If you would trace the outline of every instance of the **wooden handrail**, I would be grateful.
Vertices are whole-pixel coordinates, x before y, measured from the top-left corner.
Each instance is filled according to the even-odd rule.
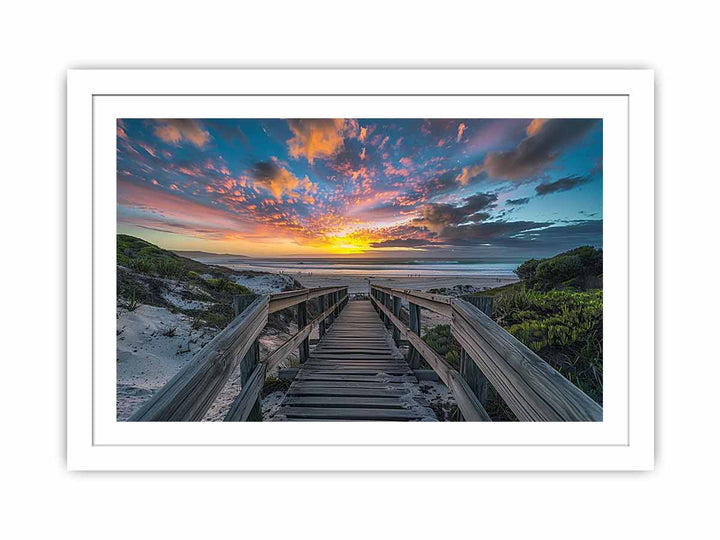
[[[406,337],[438,375],[443,382],[451,391],[465,419],[469,421],[490,421],[490,417],[478,399],[469,387],[467,383],[457,371],[433,350],[416,334],[396,317],[390,310],[371,295],[371,300],[383,313],[387,315],[402,337]]]
[[[248,369],[240,398],[234,401],[230,420],[241,418],[246,419],[257,401],[269,363],[261,362],[255,366],[244,361],[267,322],[269,314],[301,303],[313,298],[341,291],[347,291],[347,287],[324,287],[259,296],[190,360],[170,381],[161,388],[136,412],[130,417],[130,421],[200,421],[237,367]],[[346,293],[331,309],[324,312],[309,325],[308,335],[313,326],[331,315],[347,298]],[[271,357],[274,363],[279,361],[278,357]],[[248,408],[245,403],[254,397]],[[253,363],[258,362],[255,355]],[[288,341],[294,341],[296,336]]]
[[[130,421],[200,421],[217,396],[240,361],[250,349],[267,322],[269,296],[260,296],[192,358],[189,363],[161,388],[135,413],[131,416]]]
[[[301,329],[279,347],[266,359],[262,360],[241,390],[240,394],[236,397],[224,421],[246,421],[261,392],[266,373],[290,354],[302,343],[319,324],[327,318],[346,301],[347,296],[343,296],[341,299]]]
[[[460,299],[452,299],[453,310],[452,331],[453,335],[477,365],[520,420],[531,421],[602,421],[603,413],[602,407],[596,403],[551,366],[472,304]]]
[[[407,301],[448,317],[452,317],[452,310],[450,298],[446,296],[407,289],[397,289],[371,284],[371,288],[387,294],[401,298]]]
[[[374,292],[399,297],[442,314],[450,314],[452,334],[520,420],[531,421],[602,421],[603,411],[601,407],[542,359],[476,307],[467,301],[404,289],[393,289],[371,284],[371,300],[405,336],[422,357],[431,365],[443,382],[455,393],[452,385],[467,386],[465,380],[442,359],[416,334],[412,332],[380,301],[375,298]]]
[[[296,305],[314,298],[347,289],[346,285],[345,287],[322,287],[282,292],[270,295],[269,308],[269,313],[273,313]]]
[[[305,339],[306,339],[313,330],[318,327],[320,323],[326,319],[345,301],[346,297],[343,297],[342,299],[327,309],[312,321],[286,341],[265,360],[263,362],[267,364],[268,371],[272,369],[275,365],[283,360]]]

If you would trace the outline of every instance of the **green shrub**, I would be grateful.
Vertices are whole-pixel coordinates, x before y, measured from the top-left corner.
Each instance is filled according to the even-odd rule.
[[[459,366],[460,348],[452,336],[450,325],[438,325],[431,329],[423,336],[423,340],[438,354],[455,367]]]
[[[602,250],[589,246],[581,246],[581,247],[562,253],[547,259],[530,259],[519,266],[514,271],[519,278],[529,287],[541,290],[548,290],[562,286],[568,288],[586,289],[592,287],[596,287],[602,283],[601,278],[603,270],[603,259]]]
[[[234,294],[252,294],[252,291],[246,287],[235,283],[223,277],[224,278],[212,278],[204,281],[208,286],[219,291],[223,291]]]
[[[543,291],[520,289],[500,294],[495,297],[493,313],[497,322],[516,338],[547,361],[556,369],[596,401],[602,403],[603,294],[601,290],[582,292],[559,290]]]
[[[136,272],[151,275],[156,275],[166,278],[181,278],[187,274],[187,269],[182,259],[173,253],[162,249],[138,238],[120,234],[117,238],[117,264],[128,267]]]

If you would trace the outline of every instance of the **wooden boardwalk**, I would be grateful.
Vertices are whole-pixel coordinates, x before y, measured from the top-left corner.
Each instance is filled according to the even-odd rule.
[[[370,300],[350,300],[347,287],[337,286],[295,290],[269,295],[238,295],[234,300],[235,318],[130,417],[130,421],[201,421],[234,372],[239,374],[241,389],[223,419],[227,422],[262,421],[261,397],[267,374],[298,349],[301,364],[279,409],[271,419],[285,421],[412,421],[436,419],[411,367],[419,370],[422,360],[453,395],[463,421],[491,421],[484,404],[491,386],[520,421],[603,421],[603,408],[489,317],[492,299],[477,297],[455,298],[407,289],[397,289],[371,284]],[[451,365],[420,337],[421,309],[449,317],[452,335],[460,347],[460,365]],[[298,331],[265,358],[260,356],[259,338],[268,321],[268,315],[294,307]],[[409,365],[394,344],[407,341]],[[317,328],[321,339],[311,351],[309,337]],[[313,301],[317,315],[308,320],[308,303]]]
[[[274,419],[291,421],[322,420],[409,421],[434,418],[431,410],[425,407],[420,394],[418,381],[369,301],[350,301],[302,365]]]

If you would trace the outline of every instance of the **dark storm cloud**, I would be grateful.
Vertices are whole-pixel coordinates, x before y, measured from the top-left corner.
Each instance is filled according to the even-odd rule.
[[[227,144],[234,144],[237,140],[244,144],[248,143],[247,137],[238,124],[237,121],[228,119],[216,119],[212,120],[206,120],[205,125],[220,136]]]
[[[563,150],[578,140],[600,121],[596,119],[551,119],[543,122],[531,132],[512,150],[492,153],[487,156],[482,167],[491,177],[514,180],[524,180],[535,176],[545,170],[560,154]]]
[[[429,203],[422,207],[422,217],[415,219],[417,223],[433,228],[442,227],[468,222],[484,221],[490,217],[488,213],[482,211],[495,207],[495,202],[498,198],[497,194],[491,193],[478,193],[464,199],[463,204],[459,206],[443,203]]]
[[[510,199],[506,201],[506,205],[507,204],[514,206],[517,206],[524,205],[529,203],[530,198],[520,198],[516,199]]]
[[[546,253],[556,253],[583,245],[591,245],[597,247],[602,247],[602,232],[603,224],[602,220],[589,220],[562,226],[546,222],[519,221],[513,222],[506,221],[486,222],[447,227],[440,232],[436,243],[455,246],[467,246],[488,245],[500,248],[515,248],[527,250],[539,249]]]
[[[444,228],[439,235],[439,240],[448,245],[463,246],[486,244],[494,244],[497,240],[531,230],[549,226],[551,223],[524,221],[509,222],[500,221],[494,222],[476,223],[458,226],[453,226]]]
[[[573,176],[565,177],[553,182],[545,183],[536,186],[535,190],[538,195],[545,195],[557,192],[568,191],[586,183],[590,180],[591,177],[575,175]]]

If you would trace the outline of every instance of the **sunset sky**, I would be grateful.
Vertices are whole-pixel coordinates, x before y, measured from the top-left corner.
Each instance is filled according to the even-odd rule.
[[[189,120],[125,119],[117,121],[117,232],[135,235],[168,249],[193,250],[264,257],[346,255],[475,258],[525,258],[550,255],[584,244],[602,247],[602,120],[586,119],[220,119]]]

